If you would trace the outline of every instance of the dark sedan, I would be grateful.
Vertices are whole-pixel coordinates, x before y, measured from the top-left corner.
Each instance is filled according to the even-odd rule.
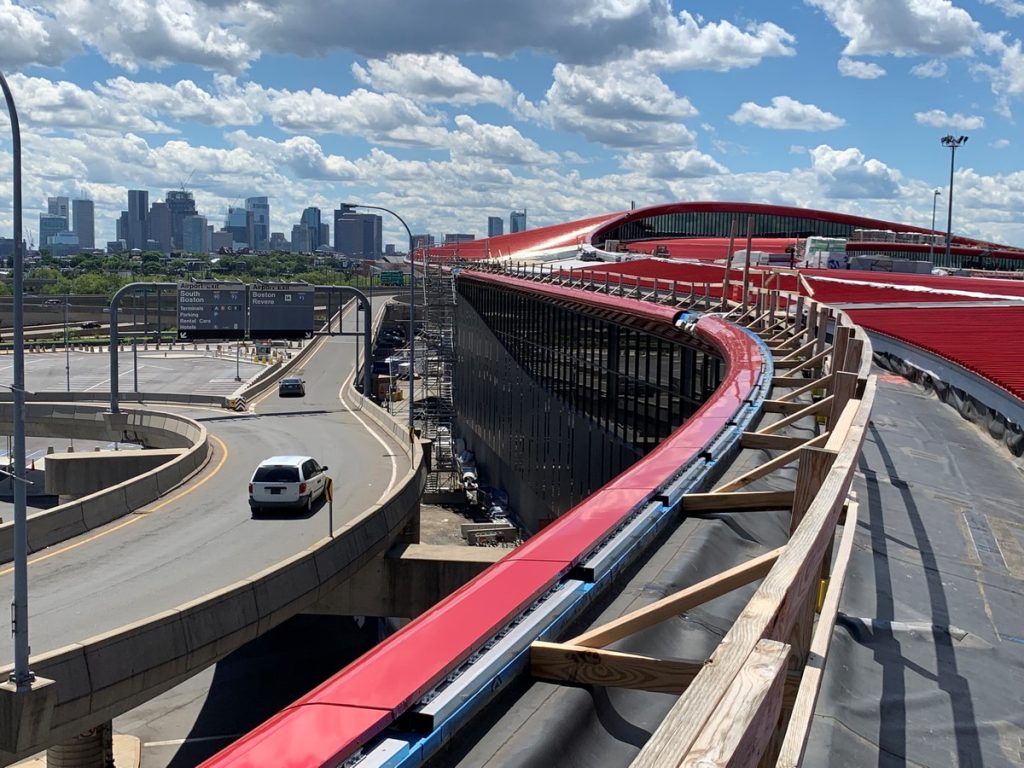
[[[305,383],[301,378],[295,377],[284,377],[279,384],[279,396],[284,397],[291,396],[304,397],[305,393]]]

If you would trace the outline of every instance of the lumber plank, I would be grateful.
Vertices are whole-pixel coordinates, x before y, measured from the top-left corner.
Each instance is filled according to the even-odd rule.
[[[824,444],[831,433],[825,432],[820,435],[807,441],[801,445],[788,450],[784,453],[737,477],[718,488],[713,489],[712,493],[719,493],[738,490],[782,467],[786,466],[797,460],[801,449],[807,447],[816,447]]]
[[[743,432],[741,436],[741,447],[751,449],[777,449],[788,450],[801,447],[806,443],[806,438],[801,437],[769,434],[763,434],[755,432]]]
[[[812,381],[804,379],[790,379],[787,377],[783,377],[783,381],[791,381],[798,383],[801,381],[808,381],[804,385],[783,394],[776,399],[783,401],[787,401],[792,400],[801,395],[819,388],[823,388],[831,384],[833,374],[830,373],[820,378]],[[787,384],[782,386],[789,386]]]
[[[856,533],[858,504],[852,503],[847,506],[846,521],[823,605],[810,647],[810,655],[801,677],[789,723],[776,764],[776,768],[798,768],[801,764],[827,659],[846,575]]]
[[[792,424],[808,416],[814,415],[831,407],[834,398],[831,395],[816,402],[812,403],[793,413],[756,431],[762,434],[772,434],[783,428]]]
[[[603,625],[592,629],[570,640],[569,644],[582,647],[599,648],[671,618],[765,576],[782,552],[780,547],[720,573]]]
[[[795,491],[785,490],[783,491],[738,491],[723,493],[697,493],[684,495],[682,499],[682,513],[741,511],[754,511],[791,508]]]
[[[641,690],[679,695],[686,689],[703,666],[704,662],[657,658],[596,648],[588,648],[567,644],[536,641],[530,647],[530,672],[536,678],[563,682],[578,685],[594,685]]]
[[[789,649],[789,645],[769,640],[760,640],[755,646],[732,682],[706,726],[680,764],[685,768],[755,768],[775,730],[781,706]]]
[[[765,400],[762,405],[765,412],[772,413],[779,413],[787,415],[797,412],[808,405],[808,403],[802,402],[794,402],[786,400]]]

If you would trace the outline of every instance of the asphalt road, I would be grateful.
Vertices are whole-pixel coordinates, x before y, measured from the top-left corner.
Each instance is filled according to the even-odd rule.
[[[254,405],[256,413],[232,415],[213,409],[183,410],[193,417],[205,422],[213,438],[214,454],[204,473],[176,492],[113,524],[30,557],[29,571],[29,636],[34,655],[119,627],[196,598],[251,575],[307,547],[328,532],[328,510],[321,503],[310,517],[283,515],[252,518],[247,503],[247,483],[257,463],[275,454],[309,454],[328,466],[335,482],[334,525],[340,526],[385,495],[396,476],[401,448],[369,432],[367,419],[343,406],[339,399],[340,384],[353,370],[356,344],[353,337],[330,338],[305,365],[301,374],[308,384],[305,398],[279,399],[275,391]],[[9,565],[0,569],[0,589],[8,600],[14,589]],[[9,660],[14,656],[10,635],[0,637],[0,657]],[[353,330],[351,317],[344,330]]]
[[[137,359],[139,390],[143,392],[189,392],[199,394],[228,395],[240,385],[235,381],[236,367],[235,360],[208,356],[202,346],[199,351],[157,350],[152,345],[149,350],[139,349],[135,358],[130,351],[119,354],[119,389],[125,392],[133,391],[135,376],[135,363]],[[70,352],[67,361],[63,352],[49,353],[30,353],[25,355],[25,382],[29,391],[61,392],[67,390],[67,374],[70,369],[70,390],[75,392],[92,391],[109,391],[109,353]],[[13,380],[13,357],[0,355],[0,386],[8,386]],[[243,382],[264,369],[263,365],[243,361],[239,361],[238,370]]]

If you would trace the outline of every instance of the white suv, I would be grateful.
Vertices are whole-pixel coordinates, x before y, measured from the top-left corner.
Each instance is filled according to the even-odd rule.
[[[327,480],[326,468],[309,456],[276,456],[263,461],[256,469],[249,484],[249,504],[253,514],[265,509],[282,508],[298,508],[310,513],[314,501],[325,493]]]

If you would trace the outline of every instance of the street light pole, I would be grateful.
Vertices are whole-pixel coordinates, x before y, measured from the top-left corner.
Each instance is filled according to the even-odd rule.
[[[29,668],[27,563],[27,503],[25,461],[25,384],[24,345],[24,255],[22,251],[22,194],[20,125],[12,93],[4,76],[0,72],[0,83],[7,105],[11,125],[13,158],[13,207],[14,263],[13,292],[13,382],[12,386],[14,463],[12,481],[14,504],[14,593],[12,607],[12,631],[14,642],[14,669],[9,678],[19,692],[30,689],[35,677]]]
[[[410,270],[409,319],[409,340],[410,348],[409,363],[410,367],[409,374],[409,388],[408,423],[411,431],[414,426],[414,388],[415,366],[415,255],[411,231],[404,219],[392,210],[380,206],[349,203],[342,203],[340,208],[347,209],[361,208],[384,211],[397,218],[405,229],[409,239]]]
[[[937,199],[941,192],[940,190],[936,189],[933,194],[933,207],[930,238],[929,245],[929,260],[934,264],[933,251],[934,253],[934,237],[935,229],[936,209]]]
[[[956,137],[950,134],[941,138],[940,141],[942,145],[951,149],[950,179],[948,203],[947,232],[945,254],[945,266],[951,266],[951,222],[953,202],[953,191],[955,156],[955,152],[957,148],[966,143],[969,137],[963,135]]]
[[[65,351],[66,373],[66,390],[70,393],[70,375],[69,352],[68,312],[68,306],[69,298],[67,293],[65,293],[64,310],[64,339]]]

